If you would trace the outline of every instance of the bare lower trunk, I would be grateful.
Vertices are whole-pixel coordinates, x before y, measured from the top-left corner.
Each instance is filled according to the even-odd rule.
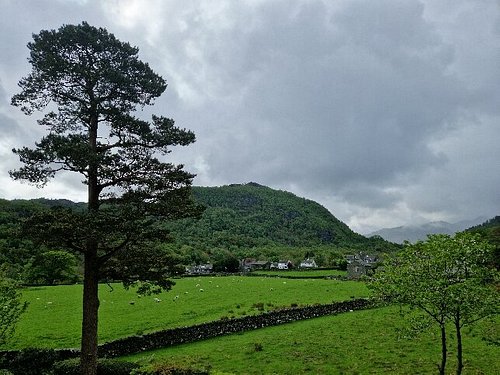
[[[461,375],[462,373],[463,365],[462,344],[461,329],[460,324],[461,323],[457,322],[455,324],[456,328],[457,342],[457,368],[456,373],[457,375]]]
[[[94,238],[87,239],[84,263],[84,279],[83,302],[82,336],[81,347],[81,367],[83,375],[96,375],[97,371],[98,326],[98,310],[99,306],[98,291],[99,272],[98,251],[98,241]],[[98,126],[97,115],[94,107],[94,115],[90,116],[89,129],[89,145],[92,150],[88,168],[88,212],[92,215],[98,212],[99,208],[99,194],[97,157],[97,136]]]
[[[441,325],[441,345],[442,353],[441,364],[439,367],[439,374],[441,375],[445,375],[445,371],[447,358],[447,349],[446,334],[446,330],[444,325],[445,324]]]
[[[98,323],[98,310],[99,306],[98,291],[98,278],[97,255],[97,251],[88,251],[85,255],[84,286],[83,295],[83,311],[82,328],[81,351],[81,367],[83,375],[96,375],[97,371]],[[91,250],[92,244],[89,245],[87,250]]]

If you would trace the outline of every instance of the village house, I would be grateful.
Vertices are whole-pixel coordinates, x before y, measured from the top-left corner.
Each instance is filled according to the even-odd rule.
[[[271,263],[270,267],[271,269],[286,270],[293,268],[293,264],[289,259],[288,261],[280,260],[281,261]]]
[[[307,258],[301,262],[299,267],[302,268],[307,269],[316,268],[318,267],[314,259]]]
[[[243,259],[241,262],[241,269],[245,272],[249,272],[257,270],[261,270],[268,269],[269,267],[269,262],[267,261],[259,261],[254,259],[248,258],[247,259]]]
[[[347,278],[356,280],[361,278],[362,276],[374,274],[373,273],[378,264],[379,260],[376,256],[365,254],[360,253],[353,255],[346,255],[347,267]]]

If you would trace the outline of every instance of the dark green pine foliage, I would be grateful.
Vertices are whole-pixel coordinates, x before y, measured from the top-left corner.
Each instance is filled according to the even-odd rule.
[[[389,251],[395,249],[395,245],[378,238],[369,239],[352,231],[347,225],[336,218],[325,208],[316,202],[297,196],[289,192],[275,190],[255,183],[237,184],[219,187],[192,187],[194,198],[201,204],[207,207],[200,220],[183,220],[169,225],[181,244],[203,249],[217,248],[236,249],[269,246],[278,246],[301,247],[326,245],[337,248],[350,249],[357,249],[365,251]]]

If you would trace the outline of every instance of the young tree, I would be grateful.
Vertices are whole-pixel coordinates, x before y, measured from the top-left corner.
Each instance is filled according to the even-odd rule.
[[[21,302],[21,296],[16,288],[15,284],[1,276],[0,281],[0,345],[4,344],[13,333],[17,322],[20,316],[25,310],[27,307],[27,302]]]
[[[398,303],[421,315],[417,320],[420,324],[426,318],[440,325],[442,356],[439,368],[440,374],[445,374],[447,355],[447,338],[446,327],[449,322],[454,324],[457,341],[457,374],[461,374],[463,366],[462,343],[461,329],[465,326],[491,315],[499,312],[498,292],[494,284],[498,274],[495,270],[488,266],[492,253],[492,247],[478,236],[470,233],[464,232],[451,237],[447,235],[431,235],[426,242],[420,241],[413,245],[407,243],[404,250],[385,263],[383,271],[376,273],[370,284],[376,295],[383,300]]]
[[[103,28],[96,28],[84,22],[79,25],[65,25],[57,30],[42,30],[28,45],[32,72],[18,83],[22,91],[11,99],[27,116],[36,111],[44,111],[44,117],[37,122],[48,129],[48,133],[32,148],[13,149],[24,165],[19,169],[10,173],[12,177],[43,186],[60,171],[69,171],[81,175],[88,194],[87,211],[81,212],[59,207],[36,215],[25,226],[26,231],[32,238],[49,246],[63,246],[68,250],[83,254],[84,263],[83,314],[82,327],[81,362],[83,374],[95,374],[97,357],[98,281],[109,272],[129,283],[139,280],[151,281],[167,289],[173,284],[166,279],[170,271],[170,261],[156,251],[157,239],[167,239],[168,235],[157,219],[174,219],[198,215],[200,210],[191,199],[190,188],[194,175],[184,171],[182,165],[173,165],[162,160],[174,146],[187,146],[195,141],[195,135],[190,131],[176,127],[172,119],[154,115],[151,122],[140,119],[132,113],[138,109],[150,104],[166,90],[166,82],[145,63],[138,59],[138,49],[118,40]]]

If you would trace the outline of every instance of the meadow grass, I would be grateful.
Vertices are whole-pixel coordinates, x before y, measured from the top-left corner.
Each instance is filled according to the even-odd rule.
[[[236,317],[259,313],[280,307],[321,303],[327,303],[368,296],[369,292],[364,283],[317,279],[283,279],[267,277],[254,277],[229,276],[225,277],[202,277],[176,279],[176,284],[171,291],[159,295],[139,297],[133,290],[126,290],[119,284],[113,284],[113,291],[106,285],[100,285],[99,342],[105,342],[131,335],[146,333],[158,330],[191,325],[215,320],[225,317]],[[81,305],[82,285],[65,286],[28,288],[23,291],[23,298],[29,302],[28,310],[22,317],[17,327],[15,335],[2,349],[16,349],[28,347],[57,348],[67,348],[78,347],[81,334]],[[155,303],[155,298],[162,300]]]
[[[121,358],[145,365],[156,363],[167,363],[210,368],[213,374],[398,374],[437,374],[437,364],[440,359],[440,336],[436,328],[411,339],[399,337],[403,323],[396,307],[384,308],[360,311],[296,322],[218,338],[138,354]],[[484,322],[472,330],[466,328],[464,338],[464,374],[500,374],[500,361],[498,357],[498,346],[488,345],[482,338],[487,330],[498,329],[499,319],[494,322]],[[454,373],[456,364],[455,342],[452,338],[449,342],[449,355],[447,373]]]
[[[269,276],[288,277],[327,277],[332,276],[336,277],[347,276],[347,272],[340,270],[327,270],[321,269],[319,270],[260,270],[252,272],[255,275]]]

